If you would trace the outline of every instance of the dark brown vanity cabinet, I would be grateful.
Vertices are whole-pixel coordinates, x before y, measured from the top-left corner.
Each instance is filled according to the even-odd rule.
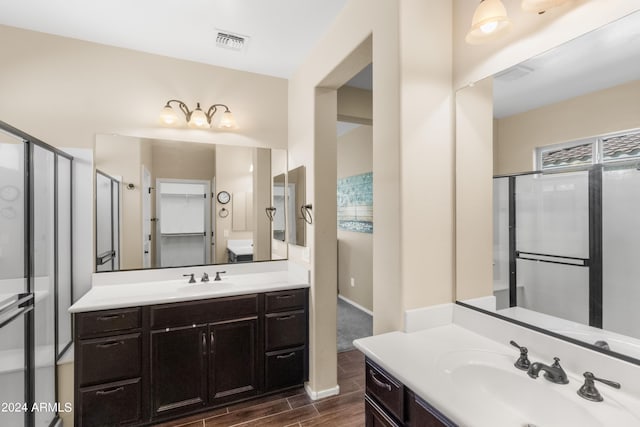
[[[422,399],[383,369],[367,358],[365,368],[366,381],[365,402],[365,423],[366,427],[453,427],[458,427],[427,402]]]
[[[308,289],[295,290],[246,295],[76,314],[76,426],[149,425],[302,384],[308,377]]]
[[[129,309],[100,311],[76,315],[75,340],[75,399],[76,403],[75,418],[75,425],[79,427],[113,425],[126,425],[140,423],[147,414],[142,410],[145,406],[144,361],[144,336],[142,320],[142,310],[138,308]]]

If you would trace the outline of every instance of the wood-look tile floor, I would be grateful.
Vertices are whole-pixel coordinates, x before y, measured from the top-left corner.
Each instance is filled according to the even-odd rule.
[[[340,387],[339,395],[315,401],[311,400],[306,394],[303,388],[296,389],[246,402],[244,402],[171,422],[157,425],[157,427],[246,427],[250,426],[271,427],[309,427],[313,426],[342,427],[351,427],[364,426],[364,384],[365,378],[364,355],[356,350],[338,353],[338,383]]]

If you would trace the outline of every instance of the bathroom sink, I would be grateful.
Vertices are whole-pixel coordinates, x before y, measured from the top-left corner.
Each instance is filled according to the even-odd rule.
[[[637,418],[609,396],[605,404],[590,402],[580,398],[576,392],[582,382],[577,378],[570,378],[570,383],[565,385],[554,384],[540,377],[536,380],[529,377],[526,372],[516,369],[513,365],[516,358],[513,354],[509,355],[484,350],[451,351],[440,358],[438,364],[439,370],[456,390],[472,399],[480,397],[489,398],[500,406],[498,410],[511,419],[518,420],[522,425],[545,426],[563,426],[574,425],[584,427],[606,427],[614,415],[620,420],[626,420],[619,425],[640,425]]]

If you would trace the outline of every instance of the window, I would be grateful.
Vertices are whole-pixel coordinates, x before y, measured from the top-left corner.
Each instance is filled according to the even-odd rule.
[[[640,131],[636,130],[593,138],[537,148],[535,152],[537,170],[547,170],[562,169],[601,163],[608,163],[640,159]]]

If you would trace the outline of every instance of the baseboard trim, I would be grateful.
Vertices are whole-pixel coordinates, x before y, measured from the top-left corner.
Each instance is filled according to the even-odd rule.
[[[338,293],[338,298],[349,304],[373,317],[373,311],[369,310],[355,302],[339,294]]]
[[[338,395],[340,391],[339,385],[328,389],[317,391],[312,390],[308,382],[303,385],[308,396],[313,400],[317,400],[328,397]]]

